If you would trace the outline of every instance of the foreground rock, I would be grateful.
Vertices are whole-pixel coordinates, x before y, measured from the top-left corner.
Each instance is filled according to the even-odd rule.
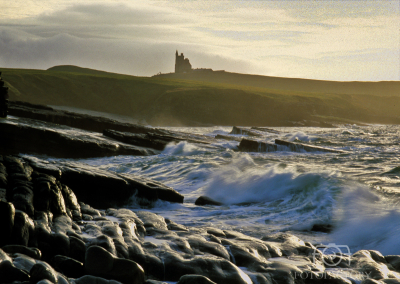
[[[43,172],[38,165],[44,161],[32,158],[26,160],[11,156],[0,156],[0,169],[4,174],[3,184],[6,188],[6,193],[0,201],[2,233],[7,232],[0,249],[0,281],[6,283],[20,282],[25,283],[83,284],[92,283],[108,284],[129,283],[139,284],[150,283],[176,282],[181,284],[196,283],[212,284],[217,283],[247,284],[262,283],[306,284],[311,283],[346,284],[355,283],[354,278],[343,278],[343,271],[356,274],[358,283],[399,283],[400,271],[400,256],[384,256],[377,251],[362,250],[351,255],[325,255],[313,245],[305,242],[293,235],[282,233],[265,236],[259,239],[238,232],[209,227],[203,228],[185,227],[150,211],[109,208],[105,210],[99,210],[81,201],[74,187],[63,184],[64,168],[56,164],[46,167],[42,165]],[[118,176],[119,180],[108,190],[113,192],[129,180],[125,177]],[[109,178],[92,171],[92,184],[97,177],[104,185]],[[51,176],[50,172],[58,173],[59,177]],[[107,194],[105,188],[100,194]]]

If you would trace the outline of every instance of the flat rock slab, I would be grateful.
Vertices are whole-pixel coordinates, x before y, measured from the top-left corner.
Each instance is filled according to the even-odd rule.
[[[62,183],[66,185],[72,189],[79,200],[92,206],[98,208],[107,208],[115,206],[120,207],[126,205],[135,200],[141,204],[148,204],[158,200],[162,200],[172,202],[183,203],[184,196],[172,188],[165,185],[159,182],[148,179],[126,174],[118,174],[80,163],[56,162],[48,162],[37,158],[23,155],[23,157],[33,169],[41,172],[51,174],[52,172],[59,173],[58,177]]]
[[[113,129],[118,131],[122,131],[136,133],[145,133],[149,132],[160,133],[165,133],[160,129],[135,124],[119,122],[119,121],[103,117],[99,117],[86,114],[82,114],[60,110],[56,110],[50,107],[44,105],[40,105],[17,101],[10,101],[9,114],[15,116],[29,118],[49,122],[86,130],[98,132],[102,133],[103,129]]]
[[[170,142],[177,143],[184,141],[192,143],[203,144],[210,144],[216,140],[214,138],[202,135],[191,134],[187,133],[179,132],[173,132],[165,130],[163,134],[154,132],[140,133],[121,132],[110,129],[106,129],[103,131],[103,135],[125,143],[137,146],[155,149],[156,150],[163,150]]]
[[[151,155],[157,153],[153,150],[133,146],[128,144],[117,142],[94,132],[85,131],[69,127],[27,118],[14,118],[10,117],[0,121],[0,137],[2,137],[2,142],[0,145],[0,150],[8,154],[29,153],[42,154],[64,158],[74,158],[97,157],[121,155]]]
[[[275,143],[276,144],[252,139],[243,138],[240,143],[238,147],[240,151],[249,152],[267,152],[284,151],[291,150],[289,151],[300,152],[304,151],[307,152],[323,152],[334,153],[347,154],[348,152],[341,150],[327,148],[316,146],[299,143],[290,142],[282,140],[275,139]]]
[[[252,130],[247,128],[234,126],[232,130],[229,134],[244,135],[259,137],[263,136],[259,133],[255,130]]]
[[[333,149],[317,146],[304,144],[302,143],[296,143],[282,140],[278,139],[275,139],[275,144],[280,145],[282,145],[287,147],[293,151],[299,151],[303,150],[307,152],[320,152],[339,153],[348,153],[345,151],[341,150]]]
[[[271,133],[278,134],[281,132],[270,128],[262,127],[251,127],[251,129],[259,131]]]

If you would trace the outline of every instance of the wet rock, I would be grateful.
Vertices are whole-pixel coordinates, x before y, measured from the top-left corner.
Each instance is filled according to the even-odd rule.
[[[195,205],[201,206],[208,205],[214,205],[218,206],[223,205],[223,203],[216,201],[206,196],[201,196],[195,201]]]
[[[253,263],[262,262],[266,262],[271,256],[269,252],[268,248],[265,244],[261,243],[244,241],[233,241],[223,240],[221,244],[228,245],[231,253],[235,261],[236,265],[241,266],[247,267]]]
[[[245,128],[241,127],[234,126],[232,130],[229,134],[243,135],[254,136],[259,137],[263,135],[259,133],[255,130]]]
[[[39,249],[35,248],[18,245],[7,245],[1,248],[5,252],[14,254],[17,253],[23,254],[28,256],[32,258],[40,260],[41,258],[41,252]]]
[[[100,217],[101,215],[99,210],[93,208],[89,205],[81,202],[80,205],[81,210],[82,214],[91,215],[89,216],[96,217]]]
[[[192,274],[202,275],[217,283],[228,283],[237,284],[252,283],[249,277],[243,273],[240,269],[230,262],[224,259],[213,257],[215,258],[207,257],[196,257],[189,259],[184,259],[176,253],[170,252],[165,252],[162,257],[163,257],[165,266],[165,278],[169,281],[178,281],[183,275]]]
[[[8,255],[8,254],[1,249],[0,250],[0,262],[8,260],[8,261],[12,261],[12,260]]]
[[[146,230],[150,228],[165,230],[169,230],[166,223],[164,217],[148,211],[137,211],[136,214],[143,222],[146,229]]]
[[[28,246],[29,238],[33,235],[34,229],[34,223],[32,219],[25,213],[21,211],[16,211],[15,214],[14,224],[12,232],[11,242],[9,243],[19,245]]]
[[[107,280],[103,278],[90,275],[86,275],[82,277],[81,277],[78,279],[74,280],[74,282],[72,283],[79,284],[121,284],[121,282],[113,280]]]
[[[377,262],[373,259],[370,251],[365,250],[361,250],[353,254],[351,258],[351,267],[356,268],[361,272],[367,274],[369,278],[377,280],[388,278],[394,278],[393,274],[385,263]],[[376,256],[377,258],[376,253],[372,253]]]
[[[46,122],[39,122],[31,119],[23,118],[19,118],[17,123],[13,123],[12,119],[1,121],[0,136],[4,137],[0,146],[0,150],[10,153],[29,153],[44,154],[62,158],[102,157],[106,156],[123,155],[145,155],[154,154],[153,150],[140,148],[124,143],[117,143],[104,136],[98,136],[86,131],[74,129]],[[75,131],[65,131],[66,129]],[[30,140],[30,144],[25,142]]]
[[[29,274],[24,271],[17,268],[16,268],[10,260],[4,260],[0,262],[0,279],[2,283],[10,283],[16,281],[29,281],[30,277]]]
[[[44,262],[39,262],[41,263],[37,263],[31,268],[30,273],[31,278],[30,279],[31,283],[36,283],[42,280],[46,279],[53,283],[57,283],[58,279],[57,274],[51,266]]]
[[[223,230],[221,230],[217,228],[207,227],[209,228],[205,228],[207,229],[207,233],[213,235],[217,237],[226,237],[226,236]]]
[[[57,271],[68,277],[73,278],[77,278],[82,277],[85,273],[83,263],[69,257],[59,255],[55,255],[57,256],[54,256],[51,262],[53,268]]]
[[[188,241],[190,245],[190,247],[194,250],[196,254],[200,254],[207,253],[223,258],[229,260],[230,258],[229,253],[225,247],[224,246],[217,243],[209,242],[204,238],[202,237],[193,235],[188,237]]]
[[[0,247],[1,247],[9,243],[10,241],[11,236],[14,224],[15,213],[15,209],[13,204],[8,202],[2,201],[0,199],[0,227],[1,231],[0,238]]]
[[[15,207],[15,209],[20,210],[28,214],[28,216],[32,218],[34,215],[33,199],[34,195],[32,189],[26,186],[18,186],[13,189],[13,197],[12,201]]]
[[[114,258],[113,255],[108,252],[103,248],[98,246],[92,246],[87,249],[85,260],[85,267],[86,273],[92,275],[102,277],[106,279],[113,279],[119,281],[123,283],[131,283],[133,284],[140,283],[140,284],[144,282],[144,272],[142,268],[135,262],[130,260]]]
[[[206,277],[201,275],[183,275],[179,280],[177,284],[217,284]]]
[[[84,262],[86,251],[86,247],[85,242],[75,237],[71,236],[69,237],[70,243],[70,252],[69,256],[72,258],[77,260],[81,262]]]

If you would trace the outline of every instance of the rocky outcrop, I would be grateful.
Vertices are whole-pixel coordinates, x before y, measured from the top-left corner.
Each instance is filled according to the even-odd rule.
[[[155,154],[154,150],[135,147],[131,145],[120,143],[93,133],[70,128],[50,123],[37,121],[36,120],[20,118],[16,120],[10,117],[8,119],[0,121],[0,135],[2,139],[0,146],[0,151],[11,154],[28,153],[43,154],[66,158],[83,157],[97,157],[119,155],[148,155]]]
[[[55,163],[50,164],[45,161],[32,157],[24,156],[25,161],[34,169],[41,172],[55,173],[62,184],[60,187],[61,194],[66,200],[71,209],[72,216],[79,216],[80,213],[76,199],[89,204],[97,208],[106,208],[116,206],[122,206],[128,204],[133,201],[147,206],[158,199],[171,202],[183,203],[183,196],[172,188],[153,180],[147,179],[132,175],[122,174],[117,174],[90,166],[70,163]],[[41,183],[40,186],[46,186],[46,184]]]
[[[302,143],[298,143],[286,141],[275,139],[275,144],[263,141],[256,140],[252,139],[244,138],[240,142],[238,147],[240,151],[249,152],[269,152],[282,151],[305,152],[320,152],[331,153],[346,154],[347,152],[342,150],[334,149],[306,144]]]
[[[260,137],[263,135],[257,132],[257,131],[246,128],[234,126],[232,130],[229,134],[244,135],[259,137]]]

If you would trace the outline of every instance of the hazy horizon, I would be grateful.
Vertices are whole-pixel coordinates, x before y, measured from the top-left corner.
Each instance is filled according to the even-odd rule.
[[[1,1],[3,8],[0,12],[0,67],[8,68],[46,69],[59,65],[73,65],[111,72],[141,76],[150,76],[159,72],[168,73],[174,70],[175,51],[183,52],[194,68],[208,68],[246,74],[339,81],[400,81],[400,21],[398,1],[219,1],[113,1],[109,0],[95,1],[58,0],[28,1],[17,0],[12,2]]]

